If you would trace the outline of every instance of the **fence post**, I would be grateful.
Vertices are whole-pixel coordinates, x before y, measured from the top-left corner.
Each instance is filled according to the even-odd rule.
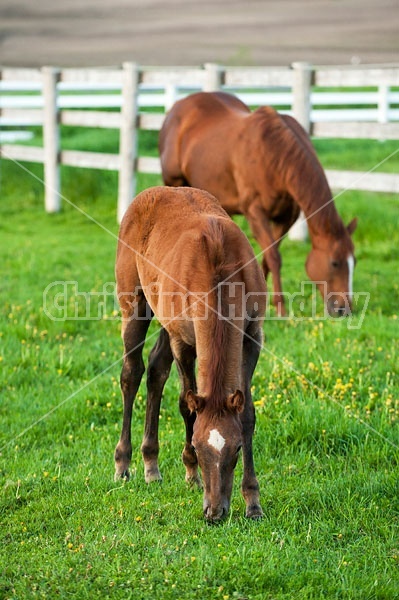
[[[302,126],[310,134],[311,114],[311,100],[312,68],[309,63],[301,62],[295,62],[291,64],[294,71],[293,88],[293,116]]]
[[[203,91],[207,92],[211,92],[220,90],[223,83],[223,79],[224,71],[218,64],[212,63],[206,63],[204,66],[206,73],[205,83],[204,84]]]
[[[44,155],[45,206],[45,210],[50,213],[57,212],[60,210],[60,143],[59,120],[59,110],[57,100],[57,82],[59,78],[59,71],[52,67],[42,67],[43,93],[43,133]]]
[[[121,123],[120,134],[120,145],[119,154],[120,158],[117,215],[118,221],[120,223],[125,212],[132,200],[136,190],[136,173],[137,147],[137,129],[138,99],[139,69],[136,63],[123,63]]]
[[[390,101],[389,97],[390,91],[390,87],[385,84],[380,84],[378,91],[378,123],[387,123],[389,120],[389,113]]]
[[[291,64],[294,71],[293,89],[293,106],[292,106],[294,118],[300,123],[307,133],[310,133],[311,125],[311,97],[312,69],[310,64],[305,62],[295,62]],[[308,228],[304,213],[301,211],[297,220],[288,232],[288,239],[296,241],[305,241],[308,236]]]
[[[173,83],[166,84],[164,93],[165,95],[165,99],[164,104],[165,112],[168,112],[172,107],[176,101],[178,97],[178,88],[177,84],[172,82]]]

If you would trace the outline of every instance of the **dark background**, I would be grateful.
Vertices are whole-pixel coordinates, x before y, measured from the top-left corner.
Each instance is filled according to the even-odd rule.
[[[383,63],[399,61],[399,0],[238,0],[0,0],[0,64],[12,66],[41,66],[45,64],[64,66],[87,66],[118,65],[124,61],[136,61],[144,65],[199,65],[207,61],[231,65],[287,65],[293,61],[304,60],[317,64]]]

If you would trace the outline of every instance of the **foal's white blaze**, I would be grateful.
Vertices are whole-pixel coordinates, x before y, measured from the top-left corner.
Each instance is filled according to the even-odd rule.
[[[223,448],[225,444],[225,440],[222,435],[221,435],[217,429],[212,429],[209,436],[208,443],[220,452]]]
[[[347,260],[348,266],[349,277],[348,278],[348,289],[349,299],[352,300],[353,292],[353,281],[354,263],[354,259],[353,255],[350,255]]]

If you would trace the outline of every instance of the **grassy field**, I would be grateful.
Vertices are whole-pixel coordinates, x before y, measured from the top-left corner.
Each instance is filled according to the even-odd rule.
[[[113,482],[113,452],[121,426],[121,402],[118,383],[122,352],[120,325],[110,298],[103,309],[99,306],[105,283],[114,281],[113,271],[116,242],[116,174],[63,168],[63,195],[92,218],[65,202],[61,214],[47,216],[43,210],[42,167],[0,162],[0,258],[3,272],[0,283],[0,477],[0,598],[94,598],[247,600],[280,599],[395,599],[399,593],[399,401],[397,376],[399,324],[398,260],[399,256],[399,199],[385,194],[350,192],[340,195],[335,203],[346,222],[357,214],[355,291],[371,293],[363,321],[358,313],[352,320],[266,320],[266,341],[253,380],[258,425],[253,446],[265,517],[261,522],[247,522],[239,489],[241,465],[237,466],[230,516],[221,526],[207,526],[202,517],[202,494],[186,489],[180,456],[183,446],[183,424],[178,411],[178,381],[174,370],[166,388],[160,426],[162,484],[145,485],[140,451],[145,405],[145,384],[141,388],[134,409],[132,477],[130,483]],[[325,167],[369,169],[397,149],[397,143],[320,141],[315,144]],[[55,281],[77,282],[64,314],[85,316],[77,292],[97,292],[90,314],[100,313],[100,320],[51,320],[43,300],[43,291]],[[309,245],[284,241],[282,248],[284,289],[297,292],[305,275],[304,264]],[[114,150],[115,139],[93,138],[95,149]],[[141,138],[142,151],[154,153],[154,134]],[[139,177],[139,189],[161,182],[159,177]],[[156,339],[157,323],[150,325],[146,355]],[[385,164],[387,171],[396,171],[399,165],[399,154]],[[65,143],[74,146],[73,129]],[[82,132],[81,147],[86,147],[87,139]]]

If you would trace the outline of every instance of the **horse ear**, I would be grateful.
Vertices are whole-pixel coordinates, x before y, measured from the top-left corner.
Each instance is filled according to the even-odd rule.
[[[356,229],[358,220],[356,216],[348,225],[347,228],[349,234],[352,235],[355,230]]]
[[[239,390],[236,390],[234,393],[229,396],[228,397],[226,403],[227,408],[232,412],[240,413],[243,411],[245,402],[243,393]]]
[[[187,405],[191,413],[196,412],[201,412],[203,409],[205,404],[204,399],[202,396],[195,394],[192,390],[188,390],[186,394],[186,399]]]

